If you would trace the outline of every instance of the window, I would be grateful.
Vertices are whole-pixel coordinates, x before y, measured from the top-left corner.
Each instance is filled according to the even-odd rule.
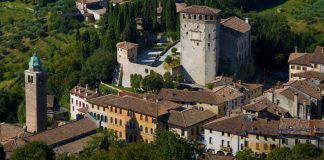
[[[227,136],[230,137],[230,133],[227,133]]]
[[[107,122],[107,116],[105,116],[105,122]]]
[[[225,133],[224,132],[220,132],[222,133],[222,135],[223,137]]]
[[[199,25],[197,25],[197,28],[199,28]]]
[[[73,98],[71,98],[71,104],[73,104]]]
[[[191,14],[189,14],[188,17],[188,19],[191,19]]]
[[[267,141],[267,136],[264,136],[264,140]]]
[[[72,111],[74,111],[74,106],[72,106]]]
[[[188,35],[188,32],[186,32],[186,35]]]
[[[208,43],[208,48],[210,48],[210,43]]]
[[[283,138],[282,138],[281,142],[282,140],[282,144],[285,144],[287,142],[285,140],[287,139]]]
[[[183,15],[183,19],[185,19],[185,17],[186,19],[185,14],[181,14]]]
[[[295,144],[296,144],[300,143],[299,139],[295,139]]]
[[[307,138],[306,143],[310,143],[310,140],[308,139]]]
[[[199,43],[197,43],[197,46],[199,46]]]
[[[148,133],[148,129],[149,128],[145,127],[145,133]]]
[[[211,14],[210,19],[211,20],[215,19],[214,18]]]
[[[223,148],[224,144],[224,140],[221,140],[221,145]]]
[[[256,135],[256,139],[259,140],[259,135]]]
[[[199,16],[199,20],[202,20],[202,16],[200,14]]]
[[[110,107],[110,112],[113,112],[113,107]]]
[[[153,133],[153,128],[150,129],[151,133],[152,135]]]
[[[148,120],[148,116],[146,114],[145,119],[146,123]]]
[[[195,14],[194,17],[195,20],[197,18]]]
[[[113,117],[110,118],[110,123],[113,123]]]
[[[210,128],[209,133],[212,133],[212,130]]]
[[[207,16],[205,14],[204,18],[205,16],[205,20],[208,20]]]
[[[140,125],[140,131],[143,131],[143,127],[144,126]]]
[[[143,120],[143,115],[140,115],[140,120]]]
[[[117,118],[115,118],[115,123],[117,126]]]
[[[264,144],[264,150],[268,150],[268,145],[266,144]]]
[[[301,67],[299,66],[297,66],[297,70],[301,70]]]
[[[191,128],[191,135],[194,135],[194,128]]]
[[[227,141],[227,147],[230,147],[230,141]]]
[[[306,71],[308,69],[306,67],[302,67],[303,71]]]
[[[185,130],[181,129],[181,136],[182,136],[186,135],[184,133],[184,131]]]
[[[208,36],[209,40],[211,37],[211,35],[209,33]]]
[[[119,125],[122,126],[122,120],[119,120]]]
[[[259,145],[259,143],[256,143],[256,150],[260,150]]]
[[[212,144],[212,137],[209,137],[209,144]]]
[[[115,113],[117,113],[117,108],[115,106]]]
[[[122,113],[122,109],[120,107],[119,112],[121,115]]]
[[[293,65],[292,64],[290,68],[292,69],[295,69],[295,66]]]
[[[122,137],[122,132],[119,132],[119,137]]]
[[[102,122],[103,120],[104,122],[104,116],[102,114],[100,118]]]

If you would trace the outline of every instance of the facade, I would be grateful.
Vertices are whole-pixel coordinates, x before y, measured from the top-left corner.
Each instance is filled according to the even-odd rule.
[[[295,74],[308,71],[312,71],[317,72],[324,73],[324,47],[320,46],[317,46],[313,53],[314,54],[302,53],[298,53],[297,48],[295,48],[295,52],[290,54],[288,61],[289,65],[289,80],[299,80],[300,78],[300,76],[295,76]]]
[[[78,118],[78,114],[80,114],[80,113],[79,109],[88,107],[88,103],[87,100],[93,98],[100,96],[96,89],[96,91],[89,90],[87,84],[86,87],[76,86],[72,89],[70,91],[70,119],[76,119]]]
[[[42,65],[40,60],[36,54],[34,52],[34,55],[30,58],[28,70],[25,70],[25,84],[26,106],[26,121],[27,131],[33,133],[35,133],[43,131],[47,129],[47,97],[46,86],[47,76],[46,72],[42,70]]]
[[[86,21],[99,20],[100,20],[101,16],[105,14],[106,13],[106,9],[105,7],[107,3],[107,1],[105,0],[76,0],[76,7],[79,11],[85,18]]]
[[[238,91],[237,89],[230,85],[227,85],[223,86],[215,87],[213,90],[213,94],[215,94],[219,96],[224,98],[225,99],[227,103],[226,107],[226,111],[230,111],[235,109],[239,107],[244,105],[245,103],[244,94]]]
[[[125,96],[121,97],[113,95],[107,95],[88,100],[89,106],[88,111],[91,116],[101,122],[101,127],[114,131],[115,134],[119,139],[128,141],[129,142],[141,140],[145,142],[153,142],[154,136],[156,129],[164,126],[159,123],[163,115],[167,114],[169,110],[180,107],[182,105],[166,101],[153,102],[148,100],[133,97],[129,96]]]
[[[243,83],[240,81],[237,83],[233,83],[232,85],[236,88],[237,88],[239,92],[243,93],[245,95],[244,98],[244,103],[246,104],[250,102],[250,100],[251,100],[260,96],[262,96],[263,92],[262,88],[262,84],[254,83]]]
[[[183,69],[182,74],[185,79],[190,82],[204,85],[213,81],[221,69],[225,73],[230,73],[236,77],[243,66],[247,67],[248,64],[251,63],[249,59],[251,50],[250,45],[251,41],[250,34],[251,27],[248,23],[248,20],[244,21],[236,17],[231,17],[227,19],[221,19],[220,16],[221,10],[216,9],[205,6],[189,6],[180,12],[180,26],[181,58],[181,62]],[[247,75],[251,73],[251,71],[244,74]]]
[[[279,147],[280,141],[279,143],[280,137],[278,131],[279,125],[279,121],[276,121],[258,118],[251,115],[236,115],[232,117],[224,117],[216,120],[204,125],[205,131],[205,142],[207,150],[211,152],[216,154],[231,155],[236,155],[238,151],[243,150],[247,148],[251,149],[254,153],[259,154],[266,154],[276,147]]]

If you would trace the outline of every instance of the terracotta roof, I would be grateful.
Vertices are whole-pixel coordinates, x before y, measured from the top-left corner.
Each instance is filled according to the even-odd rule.
[[[106,102],[107,105],[118,107],[147,115],[155,117],[165,114],[171,109],[177,108],[183,105],[175,103],[169,101],[165,101],[153,102],[146,100],[133,97],[129,96],[123,96],[125,97],[113,99],[109,101]]]
[[[319,88],[313,83],[306,80],[300,80],[296,81],[292,81],[288,82],[285,84],[283,85],[287,85],[304,93],[309,95],[314,98],[319,99],[317,100],[321,99],[321,96]]]
[[[28,133],[24,131],[24,129],[22,127],[11,124],[5,123],[1,123],[0,126],[0,143],[2,143],[14,138],[19,137],[23,137],[28,135]]]
[[[92,120],[88,118],[85,118],[78,121],[75,121],[59,127],[36,134],[32,136],[28,137],[25,138],[26,141],[42,141],[46,143],[48,145],[53,146],[62,145],[68,142],[75,141],[76,137],[81,138],[95,133],[97,128],[97,123]]]
[[[78,110],[78,111],[85,114],[89,112],[89,108],[87,107],[83,107],[76,110]]]
[[[239,32],[243,33],[247,32],[251,30],[251,25],[248,23],[247,23],[243,20],[235,16],[225,19],[222,19],[221,21],[221,25],[225,26]]]
[[[98,134],[99,133],[92,135],[84,137],[75,141],[53,148],[54,152],[57,154],[63,154],[67,153],[71,154],[75,154],[79,153],[83,151],[87,144],[93,137],[94,136]]]
[[[95,92],[95,91],[90,90],[80,86],[75,86],[74,88],[70,90],[70,94],[73,94],[79,97],[88,99],[93,98],[100,96],[100,94]],[[87,90],[87,95],[86,93]]]
[[[213,90],[214,94],[218,95],[222,97],[227,101],[231,101],[240,97],[243,97],[244,95],[244,94],[235,89],[231,87],[226,85],[227,86],[223,86],[215,87]]]
[[[12,152],[17,148],[26,144],[27,143],[24,139],[20,138],[14,138],[16,139],[12,139],[3,144],[4,152]]]
[[[317,46],[313,53],[311,60],[312,63],[319,64],[324,64],[324,47],[320,46]]]
[[[235,86],[238,87],[243,87],[249,90],[254,90],[263,86],[262,84],[256,83],[235,83]]]
[[[315,79],[324,81],[324,73],[320,72],[312,71],[304,71],[306,72],[302,72],[293,74],[293,76],[298,77],[309,79]]]
[[[226,102],[225,98],[216,94],[212,93],[214,92],[202,91],[191,91],[181,90],[169,89],[163,88],[158,95],[158,98],[161,100],[165,100],[179,102],[195,102],[208,104],[212,104],[217,105]]]
[[[213,8],[206,6],[201,6],[194,5],[187,7],[180,12],[182,13],[197,14],[212,15],[216,15],[220,13],[221,11],[221,10],[214,8]]]
[[[187,3],[176,3],[176,8],[177,12],[180,12],[185,9],[187,5],[185,4]]]
[[[323,134],[324,132],[324,121],[320,120],[308,120],[298,119],[288,118],[284,118],[280,120],[280,124],[279,129],[280,129],[282,134],[287,134],[302,135],[315,136],[315,134]]]
[[[263,96],[257,99],[255,99],[251,100],[251,103],[244,106],[243,109],[249,111],[259,112],[263,110],[265,110],[271,113],[276,114],[284,114],[289,113],[288,111],[277,105],[273,103],[265,97]]]
[[[106,102],[112,100],[112,99],[121,98],[121,97],[111,94],[106,95],[102,96],[101,96],[87,100],[88,103],[95,104],[101,106],[106,107],[108,106]]]
[[[310,103],[307,97],[302,94],[298,94],[298,92],[292,88],[290,87],[286,87],[279,89],[275,90],[275,93],[278,93],[286,97],[286,98],[292,100],[290,101],[294,101],[294,97],[296,93],[297,97],[298,103],[302,103],[300,104],[304,103],[304,100],[307,104],[311,104]]]
[[[120,92],[117,94],[120,94],[118,95],[122,97],[128,95],[126,96],[131,96],[137,98],[145,99],[153,101],[156,101],[158,98],[159,97],[155,94],[151,94],[147,93],[143,94],[139,94],[125,91]]]
[[[134,43],[132,43],[124,41],[125,42],[121,42],[117,43],[116,47],[119,48],[126,50],[128,50],[134,48],[138,48],[138,44]]]
[[[216,120],[205,125],[204,126],[205,129],[210,129],[215,131],[224,132],[228,132],[232,134],[240,134],[245,132],[253,134],[270,135],[277,135],[279,134],[278,130],[279,126],[279,121],[263,119],[261,118],[257,118],[250,115],[235,115],[237,116],[229,117],[224,117]]]
[[[185,128],[211,119],[216,117],[216,115],[210,111],[207,110],[203,111],[195,109],[191,108],[193,109],[187,109],[180,111],[174,110],[170,110],[168,115],[165,117],[165,121],[166,123],[174,125]]]
[[[294,53],[290,54],[288,61],[289,64],[293,64],[306,65],[310,66],[311,64],[310,65],[311,56],[313,55],[306,53]]]

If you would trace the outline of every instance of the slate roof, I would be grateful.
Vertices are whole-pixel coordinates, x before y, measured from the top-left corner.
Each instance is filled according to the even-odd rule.
[[[116,47],[119,48],[126,50],[130,50],[131,49],[139,47],[138,46],[138,44],[124,41],[125,42],[121,42],[117,43]]]
[[[169,89],[163,88],[158,95],[158,99],[160,100],[164,100],[180,102],[196,102],[200,103],[217,105],[226,102],[225,98],[223,97],[208,91],[193,91],[181,90]]]
[[[259,118],[254,117],[250,115],[235,115],[237,116],[229,117],[224,117],[213,121],[204,125],[205,130],[206,129],[210,129],[216,131],[223,132],[227,132],[233,134],[240,134],[248,132],[249,133],[253,134],[270,135],[279,135],[278,128],[279,130],[279,121],[274,120],[270,120]]]
[[[324,73],[313,71],[304,71],[306,72],[302,72],[293,74],[293,76],[298,77],[309,79],[315,79],[324,81]]]
[[[179,12],[183,13],[196,14],[213,15],[216,15],[220,13],[221,11],[221,10],[214,8],[213,8],[206,6],[201,6],[193,5],[188,7],[187,7],[181,11]]]
[[[73,94],[79,97],[88,99],[93,98],[100,96],[100,94],[95,92],[95,91],[90,90],[80,86],[76,86],[70,90],[70,94]],[[87,95],[86,93],[87,90]]]
[[[44,131],[31,136],[25,138],[26,141],[42,141],[46,143],[47,145],[54,146],[66,144],[68,142],[75,141],[76,137],[80,138],[88,136],[95,133],[97,128],[97,123],[92,120],[88,118],[85,118],[78,121],[75,121],[53,129]]]
[[[181,111],[173,110],[169,111],[169,114],[166,116],[165,121],[166,123],[174,125],[185,128],[205,121],[208,120],[212,119],[216,117],[216,115],[210,111],[207,110],[203,111],[195,109],[191,108],[193,109],[186,109]]]
[[[248,23],[247,23],[243,20],[235,16],[225,19],[222,19],[221,21],[221,25],[225,26],[226,27],[230,28],[236,31],[243,33],[245,33],[251,30],[251,25]]]

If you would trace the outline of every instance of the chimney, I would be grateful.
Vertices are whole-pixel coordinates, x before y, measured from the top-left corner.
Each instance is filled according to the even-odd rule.
[[[78,92],[79,93],[81,93],[81,89],[79,87]]]
[[[85,95],[88,96],[88,84],[86,84]]]
[[[298,46],[294,46],[294,53],[298,53]]]
[[[246,23],[249,24],[249,18],[246,17],[245,20]]]

